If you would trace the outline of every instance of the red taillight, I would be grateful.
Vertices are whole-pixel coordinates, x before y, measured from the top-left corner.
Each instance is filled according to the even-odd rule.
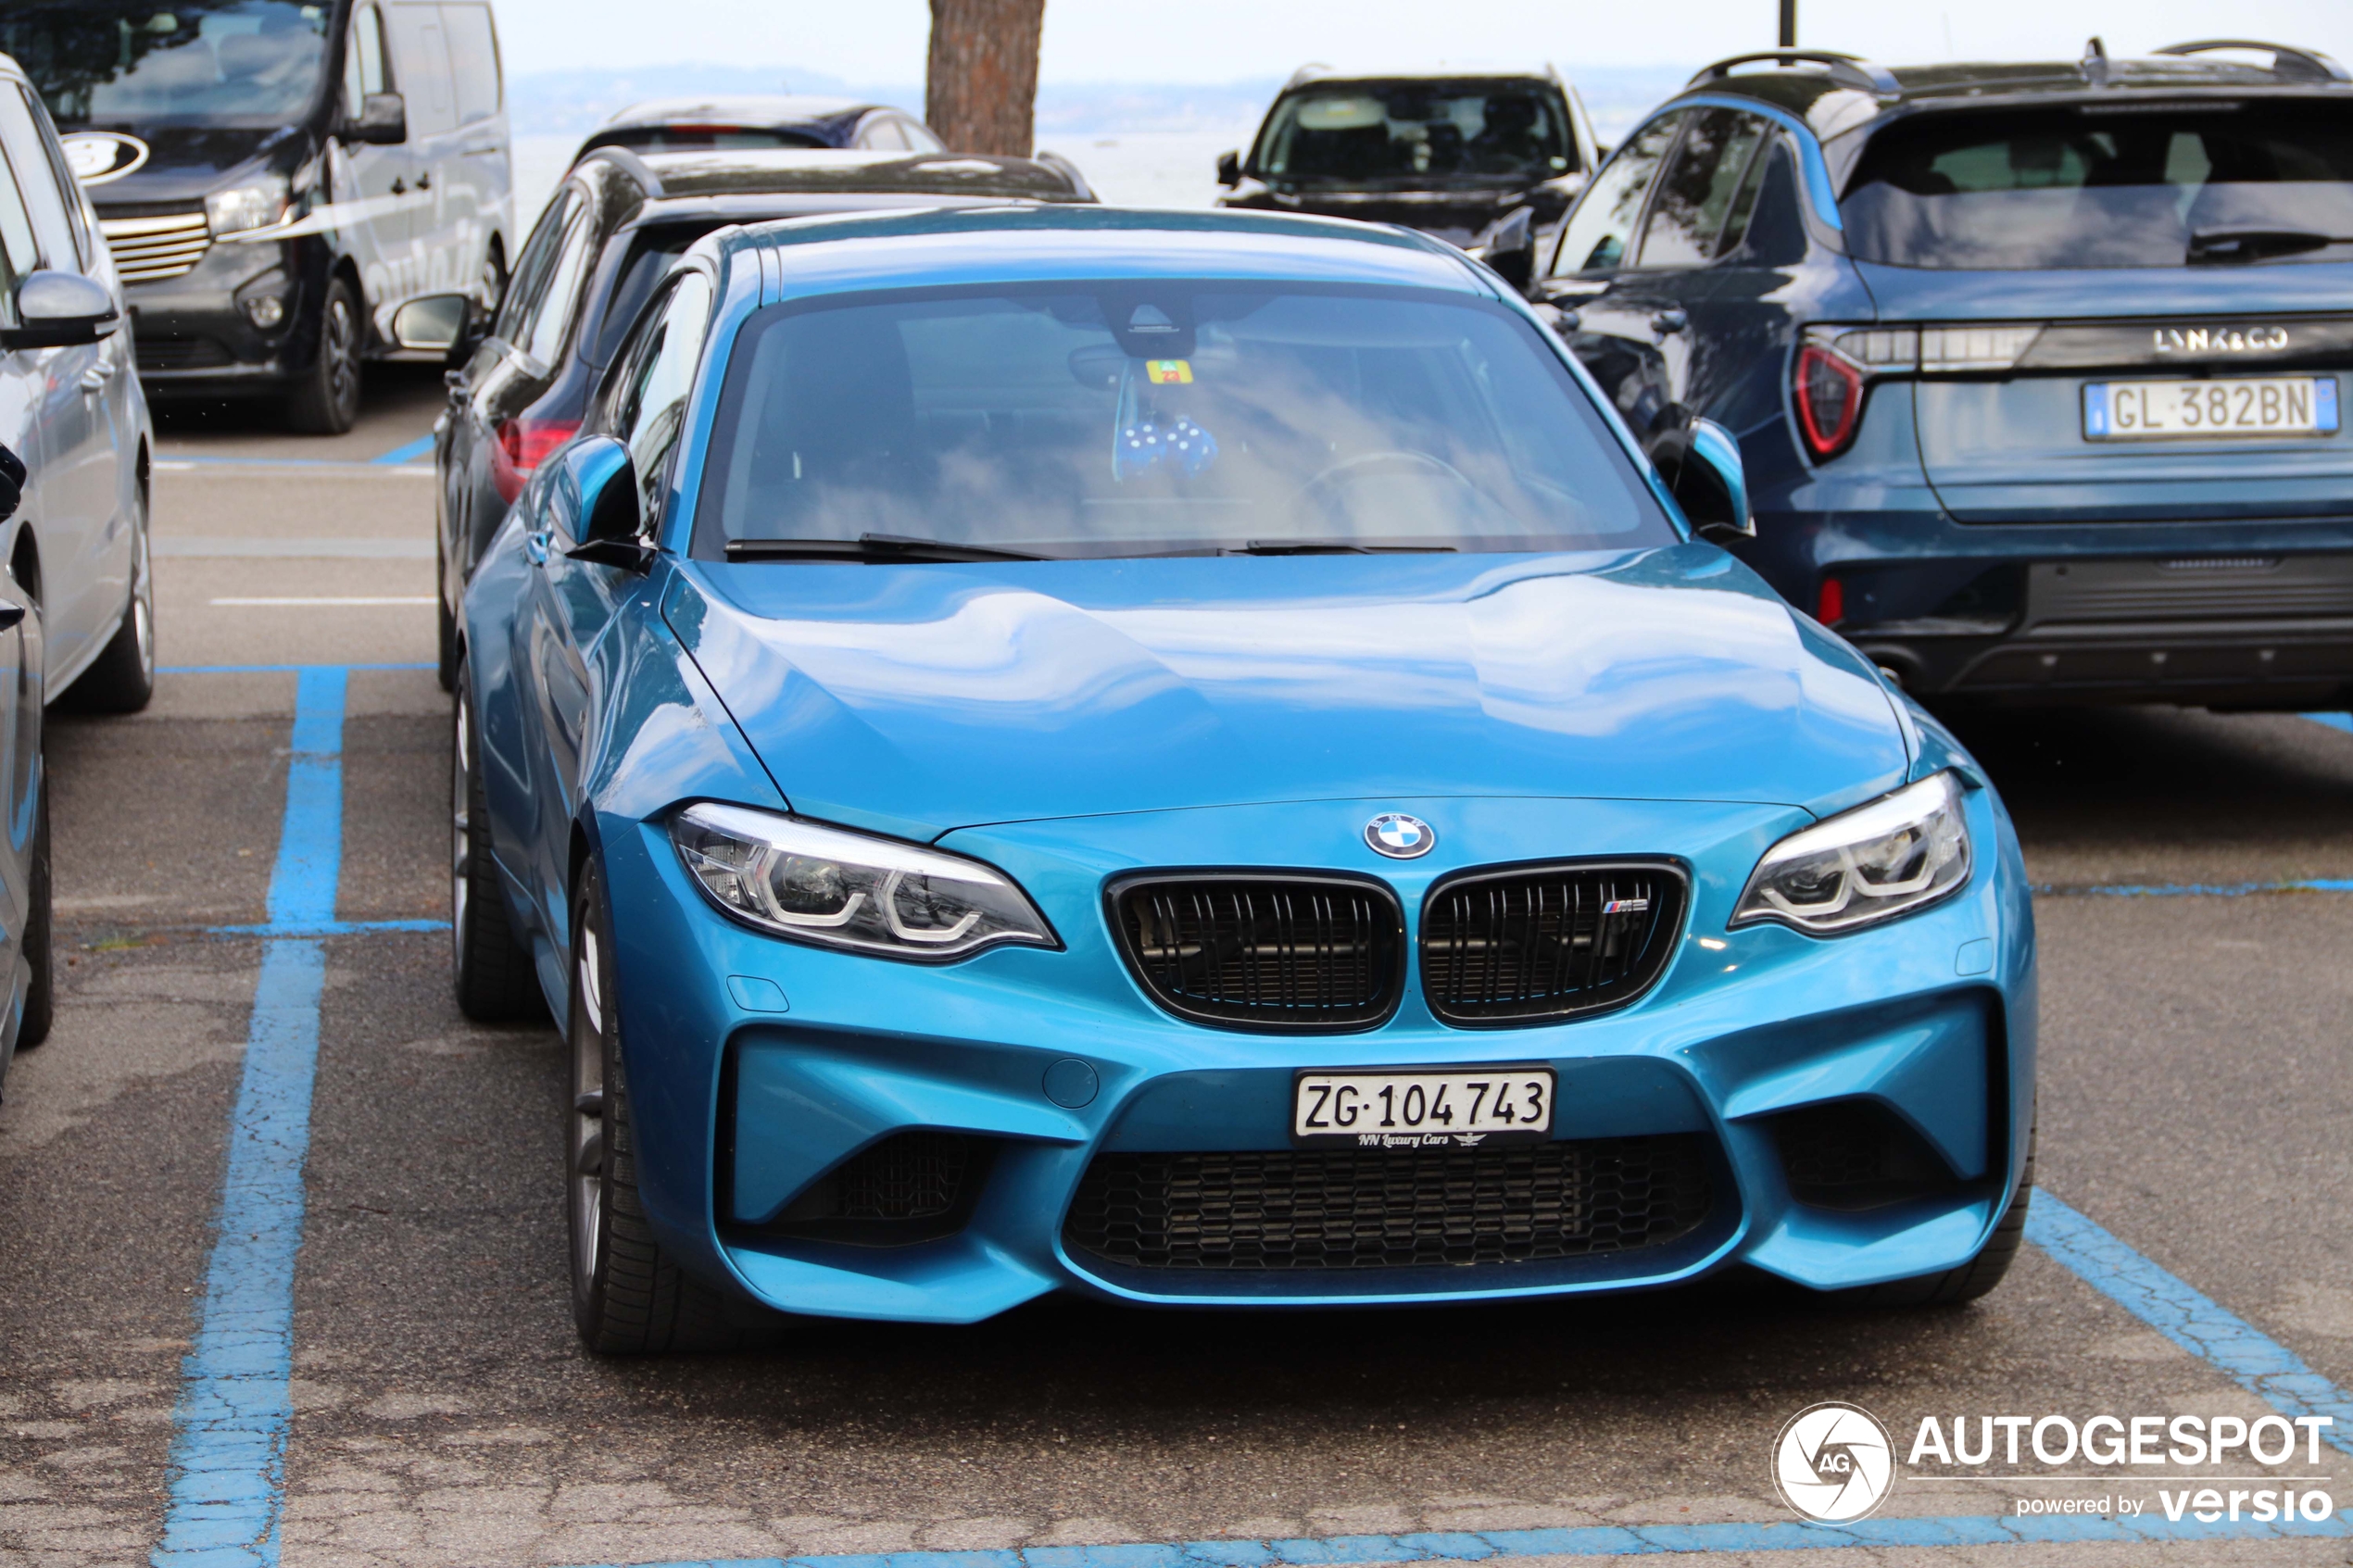
[[[553,420],[520,417],[500,421],[496,430],[496,446],[492,457],[493,481],[502,499],[510,503],[516,499],[532,472],[553,450],[573,437],[580,428],[580,420]]]
[[[1866,383],[1861,370],[1839,353],[1810,343],[1801,348],[1795,365],[1794,400],[1800,424],[1808,449],[1817,459],[1833,456],[1850,443],[1859,421]]]
[[[1842,581],[1834,577],[1827,577],[1820,583],[1815,619],[1825,626],[1834,625],[1843,619],[1843,593]]]

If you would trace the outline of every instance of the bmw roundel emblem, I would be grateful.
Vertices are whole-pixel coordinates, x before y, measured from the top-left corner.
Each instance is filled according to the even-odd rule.
[[[1391,859],[1415,859],[1426,854],[1435,846],[1436,833],[1430,825],[1416,817],[1401,813],[1384,813],[1372,818],[1364,830],[1365,843],[1377,853]]]

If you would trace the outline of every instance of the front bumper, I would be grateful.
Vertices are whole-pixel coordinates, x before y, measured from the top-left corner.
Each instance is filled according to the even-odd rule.
[[[718,915],[691,886],[659,824],[605,819],[602,854],[615,909],[622,1016],[645,1206],[666,1245],[698,1272],[786,1311],[908,1321],[974,1322],[1057,1288],[1160,1305],[1367,1304],[1567,1294],[1665,1285],[1743,1262],[1819,1289],[1858,1286],[1954,1267],[1977,1252],[2013,1190],[2031,1114],[2034,1030],[2032,932],[2015,841],[1990,791],[1968,797],[1979,860],[1969,885],[1947,903],[1877,930],[1826,942],[1775,926],[1724,930],[1732,899],[1762,849],[1807,818],[1762,805],[1545,800],[1320,802],[1052,822],[960,832],[944,842],[1013,873],[1056,925],[1065,950],[1000,949],[937,969],[839,955],[765,938]],[[1101,1155],[1285,1150],[1293,1069],[1494,1063],[1548,1062],[1558,1074],[1557,1140],[1684,1138],[1704,1149],[1711,1185],[1705,1218],[1658,1245],[1581,1256],[1447,1267],[1229,1270],[1135,1266],[1075,1244],[1065,1223],[1089,1164]],[[1429,1015],[1411,977],[1398,1014],[1366,1033],[1310,1037],[1234,1032],[1184,1024],[1151,1004],[1121,964],[1101,909],[1105,880],[1140,867],[1294,864],[1300,845],[1355,847],[1364,821],[1378,809],[1410,809],[1439,828],[1439,849],[1419,862],[1335,854],[1333,866],[1388,879],[1414,921],[1423,890],[1447,871],[1562,855],[1670,854],[1692,869],[1693,905],[1667,972],[1631,1007],[1569,1023],[1507,1030],[1447,1028]],[[986,1173],[950,1233],[893,1247],[779,1233],[770,1222],[853,1157],[914,1129],[963,1134],[987,1151]],[[1826,1208],[1795,1201],[1782,1136],[1790,1113],[1822,1105],[1874,1107],[1934,1152],[1941,1174],[1925,1188],[1872,1207]]]
[[[176,277],[127,284],[141,381],[154,396],[282,392],[311,369],[318,352],[318,311],[324,294],[329,258],[323,241],[307,237],[270,243],[216,241],[192,270]],[[283,300],[283,314],[275,327],[257,329],[239,305],[258,289],[274,294]]]

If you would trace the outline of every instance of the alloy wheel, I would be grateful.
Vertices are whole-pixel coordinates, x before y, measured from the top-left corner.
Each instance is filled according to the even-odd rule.
[[[347,297],[338,292],[329,298],[323,319],[321,354],[325,357],[329,394],[336,408],[356,410],[359,398],[359,375],[358,329],[354,312]]]
[[[601,991],[600,946],[594,920],[583,922],[576,960],[577,978],[570,1031],[573,1045],[572,1101],[567,1148],[576,1288],[592,1288],[600,1261],[602,1200],[606,1132],[605,1099],[606,1026]]]
[[[453,762],[451,794],[451,925],[453,935],[453,961],[462,966],[466,947],[471,879],[470,787],[471,744],[469,706],[461,692],[455,705],[455,729],[452,746]]]

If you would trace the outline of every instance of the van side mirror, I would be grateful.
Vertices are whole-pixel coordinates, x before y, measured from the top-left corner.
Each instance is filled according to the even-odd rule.
[[[21,458],[11,448],[0,444],[0,521],[13,515],[20,502],[23,489],[28,478],[28,470]]]
[[[1534,216],[1531,207],[1520,206],[1498,220],[1487,232],[1479,253],[1488,266],[1516,291],[1526,294],[1533,276],[1535,258]]]
[[[95,343],[115,330],[120,320],[113,297],[104,286],[80,273],[39,269],[25,275],[15,294],[16,325],[0,328],[0,348],[14,349],[74,346]]]
[[[1695,418],[1656,438],[1651,445],[1651,456],[1697,537],[1720,545],[1755,537],[1743,461],[1736,439],[1718,422]]]
[[[347,117],[337,131],[342,140],[370,144],[399,144],[408,141],[404,99],[398,92],[383,92],[367,94],[357,117]]]
[[[391,334],[396,346],[405,350],[447,352],[458,348],[463,338],[472,313],[473,302],[467,294],[454,293],[417,296],[397,307],[391,320]]]
[[[562,450],[560,473],[551,505],[551,521],[574,543],[563,551],[571,558],[638,571],[649,569],[657,552],[640,537],[643,525],[636,472],[626,445],[610,435],[581,438]]]
[[[1217,181],[1222,187],[1231,188],[1238,185],[1242,178],[1239,152],[1230,150],[1219,153],[1216,159]]]

